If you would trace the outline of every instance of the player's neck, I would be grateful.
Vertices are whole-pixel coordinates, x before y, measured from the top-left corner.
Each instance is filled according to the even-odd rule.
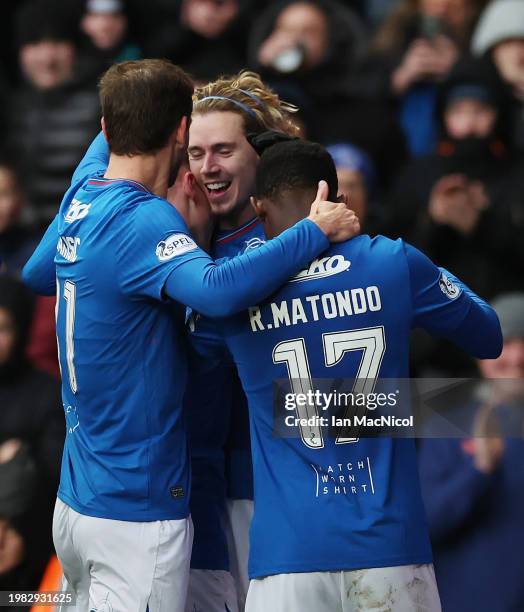
[[[131,157],[111,154],[108,166],[104,175],[106,178],[131,180],[139,183],[146,187],[150,192],[163,198],[167,198],[168,183],[169,181],[171,160],[160,152],[158,154],[152,155],[137,155]]]
[[[235,209],[226,215],[218,217],[218,229],[221,231],[228,231],[237,229],[255,217],[255,212],[248,201],[244,206]]]

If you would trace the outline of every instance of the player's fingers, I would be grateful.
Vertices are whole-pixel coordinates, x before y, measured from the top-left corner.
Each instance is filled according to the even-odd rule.
[[[186,172],[183,177],[182,185],[184,193],[188,198],[193,199],[194,179],[194,175],[190,172]]]
[[[346,207],[344,203],[339,206],[343,206],[343,214],[341,215],[338,227],[337,241],[341,241],[350,239],[360,233],[360,223],[358,218],[354,212]]]
[[[322,180],[320,181],[319,182],[317,192],[315,200],[316,203],[319,203],[328,199],[329,191],[328,185],[326,181]]]
[[[197,207],[208,209],[209,207],[209,201],[207,195],[205,191],[202,187],[196,180],[195,176],[191,174],[190,181],[192,188],[192,199]]]

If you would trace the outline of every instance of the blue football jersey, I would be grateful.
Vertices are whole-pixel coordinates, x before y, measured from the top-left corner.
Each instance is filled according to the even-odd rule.
[[[184,419],[181,407],[186,377],[183,308],[163,299],[162,290],[167,278],[176,266],[195,255],[194,247],[177,258],[160,260],[154,247],[169,235],[178,235],[192,245],[185,224],[175,209],[137,184],[127,181],[94,178],[87,181],[76,193],[72,203],[65,202],[60,212],[58,226],[59,238],[55,260],[57,283],[57,333],[63,384],[63,398],[67,427],[59,495],[63,501],[82,514],[124,520],[144,521],[182,518],[188,515],[189,483],[188,457]]]
[[[185,304],[209,315],[224,316],[246,306],[276,288],[288,275],[275,265],[283,259],[296,269],[327,247],[326,237],[312,222],[298,223],[285,239],[272,241],[259,250],[219,266],[195,244],[182,217],[173,206],[135,181],[103,178],[110,152],[102,135],[97,136],[74,175],[72,185],[64,197],[59,212],[23,271],[24,281],[38,292],[49,294],[57,287],[57,334],[62,375],[62,393],[67,429],[58,497],[82,514],[105,518],[139,521],[175,519],[187,517],[190,483],[186,428],[182,406],[186,375]]]
[[[280,573],[346,570],[432,562],[432,556],[419,485],[414,440],[403,438],[361,438],[357,441],[342,437],[278,437],[274,436],[273,384],[277,379],[354,378],[408,378],[409,330],[418,326],[452,338],[467,350],[483,352],[483,343],[493,344],[486,354],[496,353],[500,346],[500,330],[493,310],[411,246],[381,237],[361,236],[333,247],[287,283],[269,299],[223,323],[227,343],[236,363],[249,404],[255,492],[255,511],[251,529],[249,573],[252,578]],[[486,338],[465,338],[481,324]]]
[[[252,473],[247,402],[238,378],[235,365],[228,351],[219,326],[215,320],[193,313],[189,318],[189,362],[187,387],[184,399],[184,405],[188,419],[192,477],[190,509],[194,525],[194,536],[191,563],[193,569],[229,570],[229,562],[225,526],[226,498],[252,499]],[[264,244],[265,240],[261,224],[256,218],[234,231],[219,232],[213,244],[212,255],[214,259],[225,260]]]

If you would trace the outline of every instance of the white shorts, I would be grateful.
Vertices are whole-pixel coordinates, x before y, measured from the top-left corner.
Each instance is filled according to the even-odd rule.
[[[252,580],[249,587],[245,612],[358,612],[362,611],[385,612],[442,612],[432,564],[426,564],[347,571],[281,574]]]
[[[186,612],[238,612],[237,596],[233,577],[230,572],[219,570],[210,570],[190,569],[189,586],[186,604]]]
[[[57,498],[53,521],[53,537],[55,548],[63,569],[68,588],[76,594],[76,606],[64,607],[64,612],[138,612],[168,612],[184,612],[188,585],[189,567],[193,536],[193,528],[191,519],[144,522],[121,521],[81,515]]]
[[[248,568],[249,546],[249,533],[254,507],[253,501],[247,499],[237,500],[227,499],[227,508],[229,520],[229,527],[227,534],[231,573],[234,577],[238,599],[239,610],[243,612],[249,585]]]

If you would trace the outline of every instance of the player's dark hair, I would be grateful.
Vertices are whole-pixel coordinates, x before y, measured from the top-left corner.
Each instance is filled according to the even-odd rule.
[[[190,117],[192,109],[192,97],[194,86],[189,76],[179,67],[166,60],[154,59],[131,61],[113,65],[102,77],[99,84],[100,101],[105,123],[110,152],[120,155],[130,155],[154,153],[166,145],[169,138],[184,116]]]
[[[274,199],[278,194],[291,189],[317,189],[319,180],[325,180],[329,187],[329,197],[331,201],[336,201],[338,190],[338,182],[335,164],[326,149],[321,144],[303,140],[294,140],[286,142],[282,142],[269,147],[262,155],[257,168],[255,192],[258,199],[265,198]]]

